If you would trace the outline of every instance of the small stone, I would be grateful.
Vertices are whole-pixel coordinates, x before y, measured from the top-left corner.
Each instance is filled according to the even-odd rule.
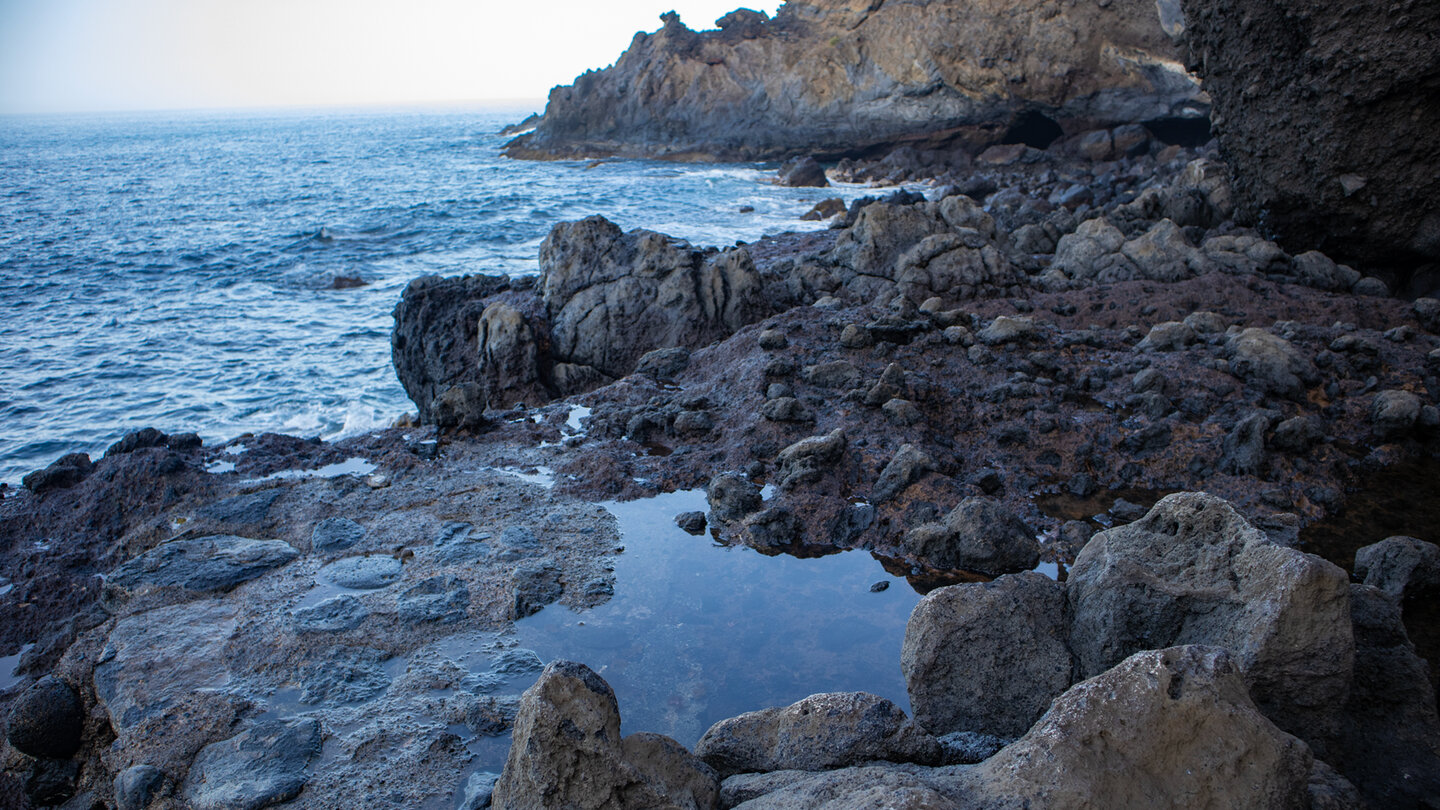
[[[1417,299],[1412,306],[1413,311],[1423,328],[1432,333],[1440,334],[1440,299],[1426,297]]]
[[[126,769],[116,776],[114,783],[116,810],[146,810],[164,788],[165,774],[156,767],[141,764]]]
[[[890,587],[890,583],[887,579],[873,583],[868,590],[872,593],[877,593],[886,591]]]
[[[312,549],[317,552],[325,552],[341,550],[351,547],[364,537],[365,529],[349,518],[330,518],[318,523],[312,531],[311,540]]]
[[[1038,329],[1031,318],[1023,317],[1014,318],[1006,316],[999,316],[980,332],[978,336],[981,341],[992,346],[1031,340],[1038,336]]]
[[[767,350],[781,350],[787,348],[789,344],[788,339],[782,330],[775,329],[767,329],[760,332],[757,341],[761,348]]]
[[[676,515],[675,520],[677,526],[690,535],[698,536],[703,534],[707,527],[706,514],[702,511],[688,511]]]
[[[1276,448],[1296,453],[1306,452],[1323,438],[1323,430],[1314,417],[1302,415],[1284,421],[1277,425],[1271,442]]]
[[[851,323],[846,325],[842,331],[839,341],[842,347],[852,349],[865,348],[873,344],[873,337],[869,330],[860,325]]]
[[[637,362],[634,372],[647,375],[659,380],[671,380],[683,373],[690,363],[690,351],[682,347],[670,347],[653,350],[642,355]]]
[[[713,476],[707,487],[707,502],[711,511],[711,517],[718,523],[737,521],[760,509],[763,504],[760,488],[740,473],[728,472]]]

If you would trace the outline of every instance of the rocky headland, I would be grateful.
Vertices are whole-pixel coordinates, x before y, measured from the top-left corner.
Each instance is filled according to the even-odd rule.
[[[1333,158],[1386,122],[1405,129],[1434,111],[1405,94],[1433,80],[1435,57],[1404,37],[1340,36],[1330,6],[1116,2],[1092,7],[879,2],[787,4],[773,21],[744,10],[697,34],[671,18],[608,69],[556,90],[540,127],[511,146],[515,155],[818,156],[782,172],[809,181],[910,185],[816,211],[831,227],[717,249],[594,217],[556,225],[540,250],[539,277],[417,278],[395,306],[393,364],[418,413],[394,428],[334,444],[266,434],[206,447],[194,436],[140,430],[97,459],[66,455],[0,503],[0,644],[17,677],[0,695],[6,725],[0,807],[870,808],[1134,807],[1419,808],[1440,806],[1440,731],[1435,688],[1440,549],[1433,545],[1440,424],[1440,314],[1422,194],[1434,178],[1383,173],[1433,160],[1438,129],[1413,129],[1410,149]],[[910,708],[865,692],[826,692],[722,720],[681,743],[643,728],[622,736],[620,700],[592,661],[543,660],[519,641],[516,624],[547,610],[593,611],[624,595],[615,564],[630,552],[609,502],[702,491],[708,508],[670,516],[696,541],[796,557],[867,553],[920,594],[896,656]],[[1416,79],[1335,91],[1378,50]],[[1215,104],[1217,142],[1166,121],[1200,109],[1199,76]],[[1384,24],[1434,33],[1432,10],[1401,4]],[[1273,115],[1307,136],[1251,143]],[[1284,49],[1264,33],[1300,20],[1316,26]],[[1312,94],[1310,104],[1263,92],[1267,82]]]

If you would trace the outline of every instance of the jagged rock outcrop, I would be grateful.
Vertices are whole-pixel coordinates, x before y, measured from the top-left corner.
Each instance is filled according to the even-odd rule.
[[[555,363],[582,367],[611,380],[631,373],[640,357],[654,348],[703,346],[768,314],[759,276],[748,252],[742,250],[702,251],[679,239],[640,229],[626,233],[603,217],[593,216],[580,221],[557,225],[541,245],[542,297],[551,325]]]
[[[395,310],[391,352],[398,377],[419,409],[421,423],[437,423],[443,428],[476,429],[483,426],[485,411],[542,404],[556,396],[584,392],[634,372],[642,357],[655,350],[698,348],[728,335],[772,311],[750,253],[740,249],[699,250],[682,240],[644,230],[625,232],[601,216],[557,225],[540,247],[541,275],[537,281],[483,276],[452,278],[425,277],[410,283]]]
[[[970,145],[1058,136],[1062,127],[1204,115],[1209,106],[1181,65],[1181,49],[1170,39],[1184,28],[1176,1],[1122,0],[1101,4],[1069,4],[1048,0],[985,0],[973,3],[814,0],[786,3],[773,20],[745,10],[721,18],[719,31],[692,32],[673,12],[662,16],[664,26],[654,34],[639,33],[613,67],[581,75],[573,85],[555,88],[536,130],[512,140],[507,152],[514,157],[542,158],[602,155],[742,160],[806,155],[838,157],[905,142],[968,141]]]
[[[1289,251],[1299,252],[1314,247],[1341,259],[1363,259],[1369,264],[1440,259],[1440,211],[1433,202],[1440,193],[1440,106],[1433,102],[1440,90],[1440,4],[1418,1],[1357,5],[1327,0],[1183,0],[1190,60],[1214,100],[1213,124],[1234,174],[1239,219],[1272,229]]]

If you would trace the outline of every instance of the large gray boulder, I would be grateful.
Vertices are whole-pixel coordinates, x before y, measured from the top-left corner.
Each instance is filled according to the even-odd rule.
[[[763,317],[769,310],[757,271],[747,251],[735,249],[718,252],[698,251],[684,241],[653,232],[637,230],[626,233],[601,216],[555,226],[540,247],[539,261],[542,273],[543,303],[551,323],[553,356],[558,363],[582,366],[611,379],[631,374],[641,356],[655,348],[703,346]]]
[[[608,684],[588,667],[574,662],[556,661],[547,666],[536,683],[524,692],[515,720],[510,751],[502,774],[495,786],[491,806],[497,810],[555,810],[575,808],[586,810],[621,810],[629,808],[675,807],[684,810],[707,810],[715,805],[719,782],[710,768],[672,741],[652,734],[621,740],[618,704]]]
[[[723,776],[745,772],[763,772],[785,770],[827,770],[878,760],[939,764],[943,752],[939,742],[916,726],[895,703],[872,694],[856,692],[815,694],[789,706],[751,712],[713,724],[696,745],[695,753]]]
[[[1138,653],[1112,669],[1067,690],[1027,734],[977,766],[929,768],[908,764],[873,764],[817,773],[792,771],[730,777],[722,786],[727,805],[746,810],[872,810],[879,808],[938,810],[981,808],[1068,810],[1168,807],[1214,810],[1243,807],[1297,810],[1309,807],[1309,782],[1315,761],[1305,743],[1279,730],[1252,704],[1236,658],[1222,648],[1188,646]]]
[[[289,721],[273,720],[259,723],[230,739],[206,746],[195,759],[183,787],[183,795],[194,810],[256,810],[290,800],[300,794],[308,778],[305,767],[321,751],[322,735],[319,721],[313,718],[301,718]]]
[[[1064,588],[1035,571],[1001,577],[993,582],[955,585],[934,590],[922,599],[910,616],[900,659],[916,723],[937,736],[957,732],[978,732],[1010,739],[1025,733],[1071,683],[1073,663],[1067,644]]]
[[[285,542],[277,540],[261,540],[225,535],[166,542],[126,562],[106,576],[107,584],[132,590],[143,585],[178,588],[193,592],[224,592],[289,562],[299,556],[299,552]]]
[[[1203,644],[1228,648],[1241,668],[1257,704],[1279,726],[1319,745],[1333,733],[1332,707],[1343,704],[1349,691],[1354,655],[1347,575],[1343,570],[1319,558],[1272,542],[1224,501],[1204,493],[1180,493],[1163,498],[1142,520],[1095,535],[1077,557],[1066,586],[1072,618],[1070,641],[1083,677],[1097,675],[1138,651],[1180,644]]]
[[[997,498],[971,497],[965,499],[940,521],[921,525],[906,533],[902,541],[903,550],[909,556],[933,568],[949,570],[970,570],[994,576],[1033,569],[1038,563],[1040,547],[1034,530],[1003,507]]]
[[[973,806],[1032,806],[1056,810],[1104,807],[1271,808],[1307,808],[1312,754],[1303,742],[1277,728],[1258,711],[1248,695],[1240,661],[1227,650],[1213,647],[1184,646],[1138,653],[1109,670],[1068,690],[1026,735],[974,769]]]

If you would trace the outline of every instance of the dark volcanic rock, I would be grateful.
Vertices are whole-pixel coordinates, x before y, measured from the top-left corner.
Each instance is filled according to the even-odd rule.
[[[905,535],[902,546],[908,555],[933,568],[955,570],[963,569],[994,575],[1019,572],[1034,568],[1039,559],[1039,546],[1033,530],[996,500],[991,498],[973,497],[964,500],[940,521],[919,526]]]
[[[1292,251],[1317,247],[1337,257],[1375,261],[1440,258],[1440,129],[1440,106],[1433,102],[1440,89],[1440,6],[1430,1],[1359,5],[1323,0],[1183,0],[1191,64],[1200,72],[1216,107],[1212,122],[1234,171],[1239,216],[1274,230]]]
[[[49,675],[29,687],[12,706],[6,725],[6,738],[15,749],[31,756],[58,759],[68,758],[79,749],[84,723],[84,712],[79,697],[71,686],[58,678]]]
[[[850,154],[901,141],[948,141],[962,134],[975,143],[1030,141],[1042,146],[1061,133],[1058,121],[1128,122],[1205,112],[1194,81],[1178,69],[1179,49],[1168,37],[1155,4],[1138,0],[1074,6],[995,0],[959,5],[931,0],[907,3],[828,1],[785,4],[772,21],[730,22],[723,30],[698,33],[687,28],[674,13],[663,14],[664,28],[653,34],[638,34],[613,67],[580,75],[572,86],[555,88],[536,131],[511,141],[507,152],[516,158],[607,155],[685,158],[700,156],[743,160],[813,154],[822,158]]]
[[[716,253],[697,250],[684,241],[643,230],[627,232],[599,216],[556,226],[542,243],[539,260],[543,275],[543,301],[552,325],[555,362],[585,367],[606,378],[620,378],[632,372],[641,356],[655,348],[698,347],[725,336],[767,314],[770,309],[762,294],[760,279],[747,251],[733,249]],[[573,390],[556,380],[562,392]]]
[[[164,543],[117,568],[107,576],[107,584],[122,588],[135,588],[145,584],[160,587],[175,587],[194,592],[224,592],[296,558],[299,552],[285,542],[276,540],[259,540],[230,536],[216,536]]]
[[[51,490],[71,487],[83,480],[92,470],[93,466],[88,455],[83,453],[67,454],[44,469],[33,472],[25,476],[22,481],[23,485],[38,496]]]
[[[782,167],[776,180],[778,184],[790,187],[829,187],[829,182],[821,165],[812,157],[806,157],[790,163]]]
[[[397,374],[410,399],[418,405],[422,422],[431,422],[430,405],[447,388],[460,382],[480,382],[479,333],[480,318],[489,297],[510,289],[511,283],[508,277],[476,275],[452,278],[425,276],[409,283],[393,313],[395,325],[392,334],[392,361]]]

